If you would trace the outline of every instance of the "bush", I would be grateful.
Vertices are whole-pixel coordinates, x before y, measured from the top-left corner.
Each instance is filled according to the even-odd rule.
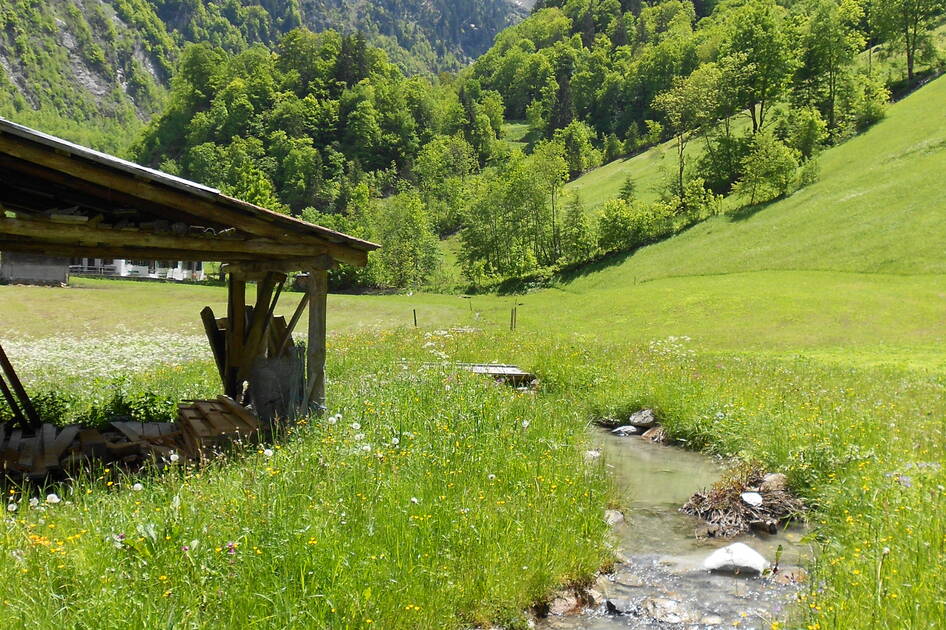
[[[753,136],[750,153],[742,161],[743,176],[734,187],[734,194],[749,199],[750,204],[762,202],[786,195],[790,192],[798,164],[798,152],[784,145],[769,133],[761,132]]]
[[[874,78],[862,75],[854,82],[850,106],[851,117],[854,128],[860,133],[885,118],[887,105],[890,98],[890,92],[882,82]]]

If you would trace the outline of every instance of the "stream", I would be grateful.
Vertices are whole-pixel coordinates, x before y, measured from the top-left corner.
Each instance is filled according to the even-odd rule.
[[[737,542],[745,543],[773,562],[780,544],[783,549],[780,565],[784,568],[803,566],[810,554],[809,546],[801,541],[804,531],[801,527],[782,529],[775,535],[745,535],[731,540],[696,539],[695,531],[702,522],[678,511],[694,492],[712,485],[724,471],[721,464],[706,455],[651,443],[637,437],[619,437],[606,432],[594,439],[624,501],[626,520],[615,528],[615,548],[626,561],[616,565],[613,573],[600,580],[597,587],[605,597],[627,613],[622,615],[608,614],[604,606],[574,616],[550,617],[537,621],[537,628],[548,630],[579,630],[734,627],[747,628],[770,628],[772,621],[784,619],[786,606],[790,605],[800,587],[781,585],[764,578],[709,573],[701,568],[702,561],[716,549]]]

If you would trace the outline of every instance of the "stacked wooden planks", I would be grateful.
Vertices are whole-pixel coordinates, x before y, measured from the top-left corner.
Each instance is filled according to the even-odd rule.
[[[186,454],[189,458],[204,461],[209,455],[220,450],[232,441],[255,436],[259,428],[259,422],[254,414],[226,396],[221,396],[215,401],[188,401],[180,404],[178,424],[181,429]]]
[[[168,459],[173,455],[185,460],[204,461],[213,453],[221,450],[231,441],[256,437],[260,424],[253,413],[226,396],[209,401],[190,401],[179,406],[178,420],[174,423],[146,423],[130,421],[115,421],[102,428],[86,428],[76,425],[61,427],[46,423],[41,425],[39,431],[24,430],[12,424],[0,424],[0,467],[7,476],[40,479],[48,477],[63,477],[76,472],[93,460],[135,468],[148,461]]]

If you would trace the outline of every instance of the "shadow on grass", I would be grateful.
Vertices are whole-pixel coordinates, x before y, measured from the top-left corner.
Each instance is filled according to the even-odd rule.
[[[731,222],[735,222],[744,221],[749,219],[759,212],[770,206],[774,203],[780,201],[784,197],[779,197],[768,201],[745,205],[727,213],[728,216]]]

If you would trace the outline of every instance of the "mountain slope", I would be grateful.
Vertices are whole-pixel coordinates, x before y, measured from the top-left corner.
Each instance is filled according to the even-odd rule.
[[[409,74],[458,69],[490,46],[496,33],[527,15],[527,6],[512,0],[293,0],[287,2],[242,0],[194,2],[187,0],[55,0],[39,3],[28,0],[0,0],[0,115],[106,150],[120,151],[144,121],[163,108],[172,71],[183,46],[191,42],[209,42],[234,53],[256,44],[271,45],[290,29],[301,26],[314,30],[363,31],[370,43],[385,50],[393,62]]]

